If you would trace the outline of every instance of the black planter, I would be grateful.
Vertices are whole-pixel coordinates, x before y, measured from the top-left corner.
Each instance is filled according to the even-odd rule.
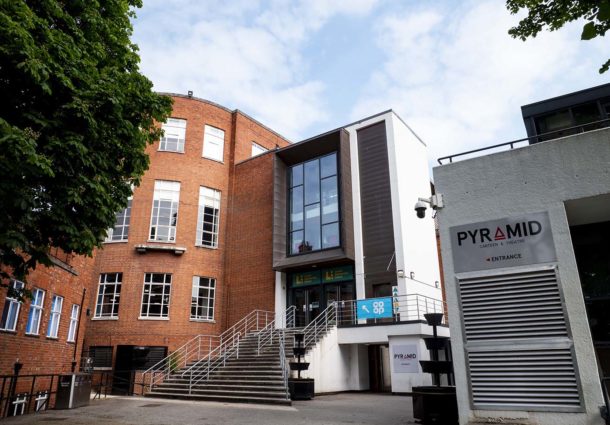
[[[293,350],[293,355],[296,356],[303,356],[306,354],[306,350],[305,347],[294,347]]]
[[[288,384],[290,395],[292,400],[311,400],[314,396],[314,380],[305,378],[300,379],[294,378],[288,378]]]
[[[444,337],[424,337],[425,345],[426,343],[426,348],[429,350],[443,350],[447,347],[448,338]]]
[[[437,361],[432,360],[428,361],[420,361],[420,364],[424,373],[439,374],[447,374],[452,373],[453,369],[452,368],[452,362],[448,361]]]
[[[425,424],[434,424],[453,425],[458,423],[458,413],[455,387],[442,387],[427,386],[423,387],[413,387],[412,392],[414,418],[420,420]]]
[[[306,362],[289,362],[290,368],[293,371],[303,371],[308,370],[309,366],[310,363]]]
[[[436,326],[441,325],[444,314],[442,313],[425,313],[424,316],[429,326]]]

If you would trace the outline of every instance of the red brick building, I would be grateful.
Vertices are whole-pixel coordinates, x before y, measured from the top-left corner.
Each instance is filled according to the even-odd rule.
[[[51,254],[55,267],[38,266],[28,277],[26,288],[32,292],[32,298],[22,302],[7,296],[7,289],[3,287],[0,297],[3,303],[0,325],[0,375],[13,374],[13,367],[17,361],[23,365],[21,371],[21,375],[59,373],[71,372],[73,361],[79,362],[84,338],[86,312],[89,306],[89,297],[85,295],[85,290],[89,291],[93,258],[67,255],[56,248]],[[17,289],[23,288],[23,283],[14,281],[10,283]]]
[[[218,335],[232,322],[255,307],[273,309],[273,297],[262,300],[255,290],[229,308],[229,285],[240,285],[240,278],[258,279],[265,288],[260,291],[272,295],[274,280],[271,262],[264,268],[248,259],[247,251],[257,250],[257,238],[272,240],[272,217],[262,209],[252,216],[252,210],[258,208],[256,203],[272,194],[272,167],[267,164],[273,156],[250,157],[290,144],[284,138],[237,110],[233,111],[201,99],[172,95],[174,102],[172,117],[164,124],[165,136],[149,148],[150,166],[127,209],[117,215],[117,226],[111,231],[103,249],[97,252],[89,301],[92,307],[85,340],[85,351],[94,358],[96,368],[132,369],[131,361],[154,362],[198,334]],[[245,215],[258,220],[258,226],[249,230],[231,231]],[[269,192],[262,198],[260,190]]]

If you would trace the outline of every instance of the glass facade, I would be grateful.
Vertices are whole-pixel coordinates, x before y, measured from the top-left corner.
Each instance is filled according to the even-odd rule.
[[[289,254],[297,254],[340,246],[338,177],[337,168],[337,154],[333,153],[328,155],[310,160],[306,162],[290,167],[289,172]]]

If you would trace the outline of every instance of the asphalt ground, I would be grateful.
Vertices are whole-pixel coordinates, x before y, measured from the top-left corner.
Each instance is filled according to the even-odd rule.
[[[132,424],[155,425],[193,424],[202,425],[231,425],[236,424],[259,425],[309,425],[314,424],[325,425],[354,424],[371,425],[404,425],[417,423],[412,419],[412,402],[410,397],[381,394],[359,393],[342,393],[333,395],[318,396],[309,401],[295,401],[292,406],[278,406],[209,402],[199,402],[136,397],[112,397],[92,401],[90,406],[69,410],[52,410],[40,413],[5,419],[3,423],[7,425],[26,424],[48,425],[54,423],[73,425],[125,425]]]

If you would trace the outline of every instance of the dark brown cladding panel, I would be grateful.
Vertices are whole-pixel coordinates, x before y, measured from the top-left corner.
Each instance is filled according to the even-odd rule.
[[[373,285],[388,283],[395,285],[397,281],[394,253],[395,252],[388,154],[385,120],[358,130],[358,143],[362,229],[365,282],[365,292],[367,297],[373,297]]]

